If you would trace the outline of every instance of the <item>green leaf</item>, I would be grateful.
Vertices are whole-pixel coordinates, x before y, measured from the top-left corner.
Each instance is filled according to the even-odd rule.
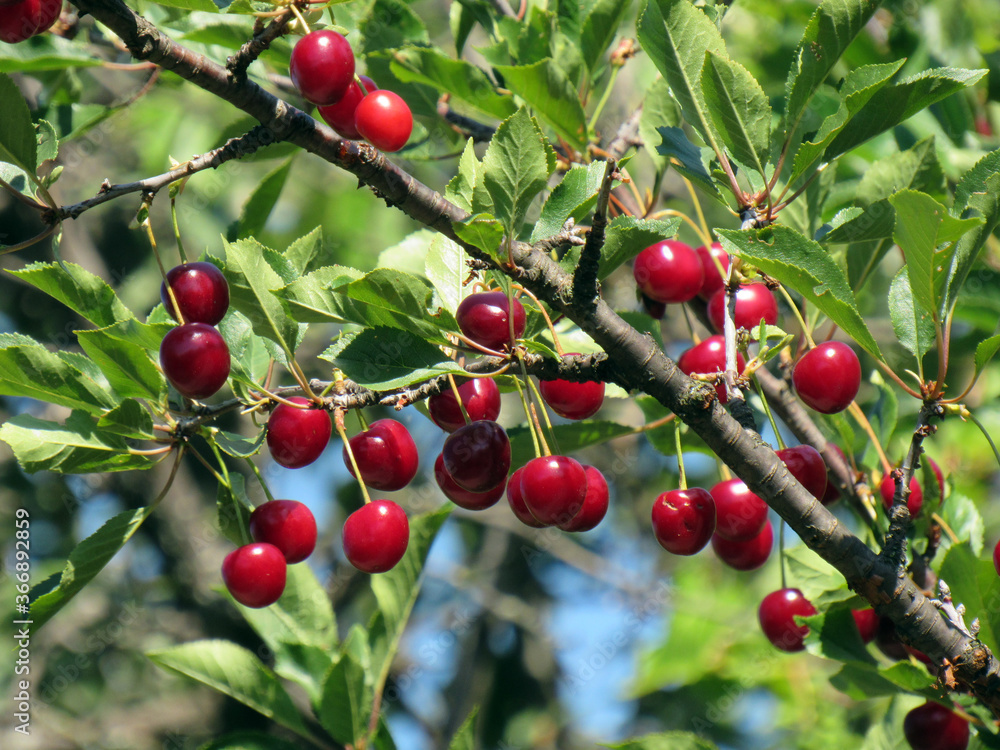
[[[157,4],[192,11],[198,11],[212,13],[218,13],[218,8],[212,0],[154,0]]]
[[[974,379],[977,379],[985,367],[994,357],[1000,349],[1000,333],[978,343],[976,348],[974,357],[975,369]]]
[[[542,207],[540,215],[533,229],[530,241],[534,243],[558,234],[570,217],[578,217],[594,205],[602,184],[607,162],[595,161],[586,166],[579,166],[571,168],[551,192]]]
[[[454,315],[464,295],[463,283],[469,275],[468,256],[458,244],[441,235],[437,235],[431,244],[430,250],[425,260],[425,274],[436,290],[438,298],[448,312]]]
[[[597,0],[593,5],[583,21],[580,37],[580,45],[584,63],[592,73],[602,60],[603,56],[613,41],[621,25],[624,16],[629,7],[629,3],[618,0]]]
[[[373,695],[365,683],[365,670],[351,653],[343,653],[330,669],[324,678],[317,714],[321,723],[334,739],[340,742],[353,745],[367,734],[369,716],[372,709]]]
[[[310,734],[294,704],[276,676],[250,651],[232,642],[223,640],[201,640],[147,653],[148,657],[157,665],[209,686],[231,697],[302,736],[311,739]]]
[[[876,665],[876,661],[868,652],[861,638],[855,620],[849,608],[827,610],[811,617],[802,618],[803,623],[810,627],[805,642],[806,648],[811,654],[835,661],[846,662],[860,662]]]
[[[929,691],[936,681],[923,667],[907,662],[899,662],[889,667],[880,669],[866,663],[851,662],[844,665],[830,680],[833,686],[855,700],[913,692],[921,692],[929,697],[934,694]]]
[[[988,632],[992,639],[984,634],[983,639],[995,653],[1000,646],[1000,580],[990,559],[977,561],[978,591],[983,603],[982,609],[977,610],[967,604],[967,622],[971,622],[975,617],[980,617],[981,632]]]
[[[365,329],[332,357],[329,351],[320,356],[342,370],[346,377],[365,387],[380,391],[404,387],[447,373],[461,374],[465,371],[437,347],[412,333],[399,328],[380,327]]]
[[[554,425],[552,432],[561,451],[568,455],[585,448],[605,443],[623,435],[634,433],[634,428],[613,422],[601,420],[584,420],[568,424]],[[522,466],[535,456],[531,435],[526,425],[508,428],[507,432],[511,445],[511,466]]]
[[[132,314],[124,305],[105,281],[76,264],[65,262],[61,263],[33,263],[18,271],[8,271],[14,276],[46,293],[98,327],[103,328],[125,319],[132,318]]]
[[[739,161],[749,166],[766,179],[765,167],[770,155],[770,131],[772,115],[769,101],[756,79],[740,64],[709,50],[705,57],[701,81],[702,91],[706,105],[716,128],[729,152]]]
[[[449,181],[445,191],[445,198],[464,210],[471,213],[473,209],[472,201],[480,167],[480,162],[476,156],[473,138],[469,138],[459,161],[458,170],[454,177]]]
[[[294,155],[284,160],[281,164],[262,178],[244,204],[238,220],[231,225],[227,234],[227,239],[232,242],[240,239],[257,236],[261,233],[277,202],[286,183],[294,157]]]
[[[530,65],[515,66],[497,65],[496,69],[504,78],[507,87],[520,97],[565,140],[580,151],[586,146],[586,116],[574,86],[557,62],[548,57]],[[548,153],[544,159],[537,156],[536,168],[555,160]],[[526,137],[535,137],[525,132]]]
[[[980,630],[979,637],[991,650],[997,648],[997,639],[1000,634],[993,629],[996,623],[996,617],[991,615],[989,605],[996,605],[998,598],[987,599],[988,596],[995,596],[1000,590],[995,584],[988,584],[987,588],[981,590],[980,585],[987,567],[992,567],[992,560],[979,560],[969,544],[963,543],[951,547],[946,553],[938,572],[939,578],[950,587],[953,600],[956,605],[964,604],[966,608],[966,622],[970,623],[975,618],[980,618]],[[996,572],[994,568],[992,577],[996,579]]]
[[[934,323],[931,313],[922,308],[917,308],[914,303],[914,295],[911,289],[908,266],[904,266],[893,279],[889,292],[889,310],[893,329],[900,343],[921,362],[926,353],[935,347],[935,334]]]
[[[134,534],[152,511],[154,507],[146,507],[123,512],[111,518],[92,534],[74,547],[63,569],[57,586],[31,601],[29,618],[33,621],[33,627],[37,630],[57,613],[87,584],[97,575]]]
[[[33,179],[37,165],[37,144],[35,130],[26,101],[12,79],[4,73],[0,73],[0,109],[4,114],[4,126],[0,133],[0,160],[17,166]]]
[[[679,731],[672,731],[663,733],[653,734],[629,739],[622,743],[605,745],[600,746],[616,750],[719,750],[715,744],[692,733]]]
[[[786,550],[786,561],[788,568],[789,579],[795,582],[795,586],[801,590],[803,594],[817,609],[822,611],[832,604],[849,600],[855,596],[847,587],[845,579],[837,570],[804,545],[798,545]]]
[[[605,243],[602,249],[599,270],[599,278],[604,279],[622,265],[636,256],[645,248],[656,243],[676,236],[681,220],[675,217],[665,221],[637,219],[633,217],[621,216],[613,219],[607,227]]]
[[[247,317],[235,310],[230,310],[217,327],[229,347],[231,366],[230,378],[234,381],[252,387],[257,387],[266,375],[270,358],[262,338],[254,334],[251,322]]]
[[[363,272],[343,266],[327,266],[318,269],[294,281],[282,290],[282,295],[289,307],[290,314],[297,320],[304,322],[353,322],[357,314],[347,296],[337,290],[364,276]]]
[[[759,230],[718,230],[717,235],[728,252],[737,253],[764,272],[780,279],[817,307],[875,358],[884,361],[879,348],[857,308],[856,302],[843,270],[821,245],[786,227],[775,226]]]
[[[137,401],[133,399],[128,399],[99,418],[97,425],[101,430],[128,438],[139,439],[153,439],[155,435],[152,418],[149,412]]]
[[[878,398],[871,407],[867,415],[882,445],[888,444],[896,428],[898,417],[898,400],[895,389],[887,383],[879,370],[874,369],[869,377],[869,382],[878,389]],[[846,445],[851,445],[853,441],[846,441]]]
[[[352,321],[370,327],[385,326],[407,330],[424,338],[441,338],[440,328],[455,330],[456,324],[450,314],[433,309],[433,286],[427,279],[387,268],[379,268],[337,290],[346,294],[352,304],[352,309],[359,314]]]
[[[479,711],[478,707],[473,707],[469,715],[459,728],[455,732],[449,745],[447,750],[476,750],[475,733],[475,726]]]
[[[681,114],[679,106],[671,94],[669,86],[664,78],[658,77],[646,91],[643,100],[643,108],[640,117],[639,134],[647,153],[653,160],[658,175],[666,170],[667,159],[659,152],[658,147],[662,139],[657,129],[663,127],[679,127],[681,123]],[[700,151],[697,164],[701,163]]]
[[[368,13],[359,24],[363,40],[361,49],[366,55],[378,50],[396,49],[411,44],[428,44],[430,40],[424,22],[409,6],[399,0],[375,0]],[[379,78],[380,85],[386,85]]]
[[[479,249],[495,260],[500,258],[501,244],[505,234],[504,228],[500,221],[488,213],[477,213],[460,222],[455,222],[451,225],[457,237],[464,242]]]
[[[38,164],[40,165],[47,161],[56,159],[58,155],[59,145],[59,140],[53,125],[44,120],[40,120],[36,123],[37,155]]]
[[[328,258],[325,256],[332,255],[324,246],[322,226],[317,226],[312,231],[296,240],[282,254],[295,270],[298,276],[305,274],[325,265]]]
[[[710,172],[709,166],[713,157],[713,150],[699,148],[692,143],[683,129],[678,126],[656,128],[662,139],[661,145],[657,146],[657,153],[675,161],[670,163],[680,174],[696,184],[712,197],[721,202],[724,200]]]
[[[975,503],[969,498],[957,492],[951,492],[947,497],[947,501],[941,504],[941,499],[938,495],[939,485],[931,467],[926,460],[922,460],[920,468],[920,480],[924,490],[924,499],[925,515],[934,509],[962,543],[967,544],[976,558],[983,553],[985,525]],[[938,551],[947,551],[952,545],[950,535],[944,534]]]
[[[97,364],[115,392],[124,398],[143,398],[158,402],[167,393],[167,385],[163,375],[146,350],[137,344],[122,340],[111,335],[104,329],[76,331],[76,335],[79,343],[89,357]]]
[[[0,50],[0,68],[7,73],[24,72],[36,73],[38,72],[100,66],[104,63],[94,56],[84,54],[81,48],[53,34],[35,37],[30,44],[5,44]]]
[[[289,742],[273,735],[257,731],[241,731],[226,734],[201,746],[198,750],[299,750],[300,745]]]
[[[247,458],[258,453],[262,447],[265,437],[265,432],[262,428],[253,438],[222,430],[218,430],[213,433],[214,441],[221,450],[231,456],[239,458]]]

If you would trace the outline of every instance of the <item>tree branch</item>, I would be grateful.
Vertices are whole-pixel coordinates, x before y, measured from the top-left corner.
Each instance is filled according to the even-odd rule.
[[[587,234],[578,264],[574,272],[572,292],[574,305],[582,307],[591,305],[599,294],[598,279],[601,251],[605,242],[605,232],[607,224],[607,210],[611,191],[615,178],[619,176],[617,172],[617,163],[613,160],[609,160],[606,165],[605,173],[598,196],[591,228]]]
[[[235,80],[242,80],[246,78],[248,67],[257,59],[261,53],[269,48],[271,43],[283,34],[288,24],[295,16],[290,9],[283,14],[277,17],[268,24],[266,28],[260,28],[261,21],[259,18],[255,24],[254,35],[252,39],[243,44],[237,53],[227,59],[226,67]]]

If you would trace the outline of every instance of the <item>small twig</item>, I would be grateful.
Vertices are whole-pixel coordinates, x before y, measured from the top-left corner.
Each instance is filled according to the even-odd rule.
[[[495,128],[453,111],[448,103],[449,98],[446,94],[437,103],[437,113],[458,132],[465,137],[470,137],[476,142],[489,142],[495,133]]]
[[[598,296],[598,273],[600,265],[600,258],[605,239],[605,231],[607,224],[607,211],[612,186],[617,175],[617,163],[610,159],[607,163],[604,177],[598,197],[591,229],[587,235],[579,262],[573,276],[572,294],[575,305],[587,305],[594,304]]]
[[[234,80],[241,80],[246,78],[248,68],[259,56],[263,51],[267,50],[273,41],[283,35],[289,22],[293,17],[292,10],[286,10],[264,28],[260,18],[255,23],[253,37],[243,44],[236,54],[227,58],[226,66]]]

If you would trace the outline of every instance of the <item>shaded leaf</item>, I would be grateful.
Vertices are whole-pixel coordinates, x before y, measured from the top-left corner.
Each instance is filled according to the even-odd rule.
[[[368,720],[372,707],[373,698],[372,691],[365,685],[365,670],[351,653],[342,653],[324,677],[317,713],[321,723],[334,739],[340,742],[353,745],[367,733]]]
[[[850,609],[841,608],[826,611],[810,617],[802,618],[803,623],[810,627],[805,642],[806,648],[811,654],[835,661],[855,663],[860,662],[876,665],[876,661],[868,652],[860,636],[858,628]]]
[[[149,412],[137,401],[133,399],[127,399],[99,418],[97,425],[99,429],[128,438],[139,439],[151,439],[155,436],[152,418]]]
[[[534,243],[538,241],[558,234],[570,217],[578,217],[595,204],[604,176],[607,162],[595,161],[588,165],[573,167],[552,190],[542,207],[540,215],[533,228],[530,241]]]
[[[410,332],[398,328],[379,327],[366,329],[355,337],[344,347],[335,353],[329,350],[319,357],[330,361],[344,372],[345,376],[362,386],[375,390],[388,390],[407,386],[447,373],[461,374],[465,371],[437,347]]]
[[[601,257],[598,276],[603,280],[619,267],[639,254],[643,249],[662,240],[675,237],[681,220],[675,217],[667,220],[647,220],[624,216],[613,218],[607,227],[605,243],[601,251]]]
[[[7,162],[18,167],[33,178],[37,164],[37,146],[35,130],[26,101],[15,83],[6,73],[0,73],[0,109],[4,114],[4,126],[0,133],[0,161]]]
[[[924,309],[915,306],[909,278],[909,268],[904,265],[893,279],[889,292],[889,310],[893,329],[900,343],[920,361],[935,345],[935,329],[931,313]]]
[[[291,156],[262,178],[244,204],[238,220],[231,225],[226,238],[231,242],[240,239],[257,236],[263,231],[266,223],[279,199],[288,177],[294,156]]]
[[[501,244],[505,234],[503,225],[489,213],[478,213],[463,221],[453,223],[453,228],[457,237],[461,240],[479,249],[495,260],[500,258]]]
[[[658,174],[665,170],[667,162],[665,155],[660,153],[659,147],[663,139],[657,130],[662,127],[679,127],[681,123],[681,114],[679,106],[672,96],[669,86],[664,78],[658,77],[645,92],[643,99],[643,106],[639,124],[639,134],[647,153],[654,163]]]
[[[695,146],[680,127],[671,126],[656,128],[662,139],[662,143],[657,148],[658,154],[677,161],[670,163],[679,173],[697,185],[710,195],[721,202],[724,200],[710,172],[709,167],[712,151]]]
[[[456,731],[448,747],[448,750],[476,750],[475,733],[475,726],[479,711],[478,707],[473,707],[468,717]]]
[[[428,84],[464,102],[487,116],[501,120],[513,114],[517,110],[512,98],[497,92],[492,82],[481,69],[465,61],[451,58],[432,48],[426,47],[407,47],[393,51],[391,61],[391,70],[402,81]]]
[[[242,731],[229,733],[202,745],[198,750],[298,750],[300,746],[267,733],[255,731]]]
[[[584,62],[589,70],[593,71],[602,60],[603,56],[613,41],[618,31],[625,13],[629,7],[629,3],[618,0],[597,0],[590,9],[583,21],[580,36],[580,46]],[[567,3],[560,3],[561,6]]]
[[[964,175],[956,188],[953,210],[956,215],[981,216],[985,220],[981,226],[965,234],[957,243],[948,271],[946,309],[953,309],[964,283],[982,248],[1000,220],[1000,151],[994,151],[986,156]]]
[[[588,447],[602,444],[621,436],[633,433],[635,428],[613,422],[601,420],[583,420],[569,424],[554,425],[552,431],[555,441],[562,452],[568,455]],[[508,427],[507,432],[511,445],[511,466],[522,466],[535,456],[532,440],[527,426]]]

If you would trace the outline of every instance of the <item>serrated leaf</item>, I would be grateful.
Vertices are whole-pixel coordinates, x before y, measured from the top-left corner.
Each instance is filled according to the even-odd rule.
[[[261,233],[277,202],[286,183],[295,155],[289,157],[262,178],[244,203],[238,220],[231,225],[226,237],[230,242],[249,237],[255,237]]]
[[[968,275],[986,242],[993,232],[1000,218],[1000,151],[994,151],[982,159],[964,175],[956,188],[953,210],[956,215],[970,215],[983,217],[984,222],[980,227],[964,235],[957,243],[948,272],[946,309],[952,310]]]
[[[597,0],[590,9],[583,21],[580,34],[580,46],[584,62],[589,70],[593,72],[600,62],[613,41],[621,25],[625,13],[629,7],[629,3],[618,0]]]
[[[672,218],[665,221],[637,219],[633,217],[621,216],[612,220],[607,227],[605,243],[602,249],[598,277],[604,279],[620,266],[633,258],[650,245],[676,236],[680,222],[680,218]]]
[[[935,335],[934,322],[930,312],[915,305],[909,277],[909,267],[903,266],[891,282],[888,300],[890,316],[894,332],[902,345],[920,361],[935,345]]]
[[[0,334],[0,395],[27,397],[73,409],[79,409],[96,414],[114,407],[119,401],[93,378],[94,373],[81,369],[88,361],[79,355],[72,357],[62,353],[51,352],[41,345],[23,336],[14,337],[9,334]]]
[[[54,126],[45,120],[40,120],[36,123],[37,155],[37,159],[39,166],[47,161],[56,159],[58,155],[59,141]]]
[[[643,106],[639,124],[639,134],[648,155],[653,159],[658,174],[666,169],[667,158],[659,152],[658,148],[663,139],[658,132],[659,127],[679,127],[681,123],[681,114],[679,106],[671,94],[669,86],[664,78],[658,77],[645,92],[643,99]]]
[[[247,317],[235,310],[230,310],[217,327],[229,347],[231,366],[230,376],[233,381],[252,387],[257,387],[265,376],[271,358],[261,338],[254,333],[252,325]]]
[[[399,0],[376,0],[371,6],[369,11],[359,24],[363,40],[361,51],[368,54],[378,50],[396,49],[411,44],[428,44],[430,40],[426,26],[417,13],[407,5]]]
[[[478,173],[480,166],[479,159],[476,157],[473,138],[468,138],[459,161],[457,173],[448,183],[445,192],[445,198],[467,212],[473,212],[472,202],[475,186],[478,180]]]
[[[219,12],[218,6],[211,0],[153,0],[157,4],[170,7],[179,8],[185,10],[206,12],[215,14]]]
[[[712,154],[711,149],[702,149],[692,143],[682,128],[673,126],[656,128],[662,139],[661,145],[657,146],[657,153],[675,161],[670,164],[682,175],[697,185],[718,201],[725,202],[709,170],[710,161]]]
[[[408,330],[424,338],[442,339],[440,328],[455,330],[456,324],[449,313],[432,309],[433,285],[426,279],[389,268],[378,268],[373,271],[337,290],[346,295],[352,304],[351,309],[358,314],[352,318],[353,322],[372,327],[386,326]]]
[[[114,391],[119,395],[126,398],[142,398],[157,401],[167,393],[167,384],[162,372],[144,348],[138,345],[111,335],[106,329],[76,331],[77,340],[86,353],[99,367]]]
[[[879,348],[857,308],[856,302],[843,270],[821,245],[786,227],[775,226],[759,230],[718,230],[717,234],[727,252],[736,253],[766,273],[780,279],[817,307],[875,358],[884,361]]]
[[[149,412],[137,401],[133,399],[128,399],[99,418],[97,424],[99,429],[128,438],[139,439],[151,439],[155,437],[152,418]]]
[[[430,250],[425,261],[425,275],[431,281],[444,308],[453,316],[464,295],[463,282],[469,277],[468,256],[462,247],[448,238],[438,235],[432,242]]]
[[[833,686],[855,700],[906,693],[919,692],[931,698],[934,694],[931,689],[936,680],[923,667],[907,662],[900,662],[885,668],[877,668],[865,663],[853,662],[844,665],[830,680]]]
[[[559,450],[568,455],[585,448],[605,443],[623,435],[634,433],[634,428],[614,422],[602,420],[584,420],[568,424],[554,425],[552,431],[555,443],[559,446]],[[535,456],[531,435],[527,427],[522,425],[506,429],[511,445],[511,466],[522,466]]]
[[[340,266],[325,266],[298,279],[282,289],[282,295],[289,307],[291,315],[297,320],[305,322],[353,322],[355,315],[351,308],[351,303],[344,293],[335,291],[364,276],[364,273],[352,268]]]
[[[326,255],[330,254],[324,246],[322,226],[318,226],[307,234],[297,239],[282,254],[299,275],[303,275],[325,265]]]
[[[33,263],[20,270],[8,272],[46,293],[98,327],[103,328],[133,316],[104,280],[76,264],[65,262],[61,263]]]
[[[321,358],[326,359],[343,371],[346,377],[367,388],[381,391],[404,387],[438,376],[450,373],[460,374],[465,371],[437,347],[412,333],[403,329],[381,327],[366,329],[355,337],[335,356],[324,353]]]
[[[530,241],[534,243],[558,234],[571,216],[578,216],[596,203],[596,199],[602,185],[607,163],[602,161],[595,161],[588,165],[573,167],[553,189],[543,205],[538,219],[533,228]]]
[[[1000,333],[980,342],[977,346],[974,357],[975,369],[975,374],[974,379],[978,377],[982,371],[993,358],[1000,349]]]
[[[516,66],[500,65],[495,66],[509,88],[531,106],[536,114],[554,128],[559,135],[578,150],[582,150],[586,144],[586,116],[574,86],[558,63],[549,57],[532,64]],[[551,157],[547,156],[535,165],[537,167],[547,163]]]
[[[505,235],[505,231],[502,223],[490,214],[484,213],[477,213],[460,222],[454,222],[452,226],[456,236],[461,240],[481,250],[496,261],[500,258],[502,241]]]
[[[35,130],[26,101],[12,79],[6,73],[0,73],[0,109],[4,114],[4,126],[0,133],[0,160],[17,166],[33,179],[37,165],[37,146]]]
[[[765,167],[770,155],[771,108],[767,97],[757,81],[742,65],[710,50],[706,53],[701,79],[702,92],[710,116],[724,144],[735,159],[749,166],[766,179]]]
[[[633,738],[617,744],[601,745],[612,750],[719,750],[715,744],[693,733],[678,731],[672,731]]]

